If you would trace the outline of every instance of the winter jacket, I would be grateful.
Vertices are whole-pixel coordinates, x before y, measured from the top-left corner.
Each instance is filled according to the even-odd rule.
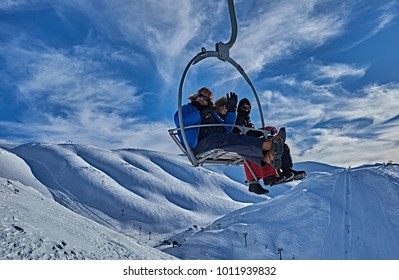
[[[209,120],[201,119],[201,112],[194,106],[190,103],[182,106],[182,114],[184,127],[194,125],[198,125],[204,123],[210,123],[231,124],[231,125],[235,123],[236,116],[236,112],[228,112],[226,116],[225,120],[223,120],[219,117],[215,111],[211,112],[214,121],[209,122]],[[185,129],[186,138],[189,145],[191,149],[195,148],[198,143],[198,138],[200,134],[200,127]],[[178,116],[178,111],[175,112],[174,118],[175,124],[177,128],[181,128],[180,127]],[[224,128],[227,132],[231,132],[233,126],[225,126]],[[181,142],[184,146],[184,143],[180,131],[178,131],[178,135]]]
[[[251,120],[249,116],[245,116],[238,114],[235,124],[241,126],[252,128],[255,128],[255,126],[251,121]]]
[[[190,103],[189,104],[183,105],[181,109],[182,109],[182,114],[184,127],[194,125],[199,125],[201,122],[201,115],[199,110]],[[199,127],[197,127],[193,128],[185,129],[185,133],[187,141],[191,149],[192,149],[197,145],[198,141],[198,137],[200,129]],[[179,120],[178,116],[178,112],[177,110],[174,116],[174,121],[177,128],[180,128]],[[184,145],[183,139],[180,131],[178,131],[178,135],[181,142]]]

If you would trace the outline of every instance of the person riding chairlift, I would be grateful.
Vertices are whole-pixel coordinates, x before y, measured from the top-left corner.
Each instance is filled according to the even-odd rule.
[[[306,176],[306,171],[299,171],[292,169],[293,163],[289,147],[285,142],[281,159],[281,167],[276,170],[271,166],[267,165],[262,167],[252,162],[248,161],[248,163],[258,178],[263,180],[264,185],[273,185],[294,180],[300,180]],[[239,103],[237,110],[237,116],[235,124],[239,126],[249,127],[256,129],[250,118],[251,104],[247,98],[242,98]],[[258,181],[255,180],[247,165],[244,162],[244,168],[249,187],[260,192],[263,192]],[[272,126],[261,128],[270,132],[271,137],[277,134],[277,129]],[[253,131],[249,130],[246,135],[258,137],[261,136],[258,131]],[[238,133],[242,133],[238,128],[234,128],[233,132]]]
[[[187,142],[195,156],[214,149],[220,149],[238,154],[244,158],[264,166],[269,163],[273,165],[281,162],[282,151],[286,136],[283,127],[277,135],[269,139],[264,139],[243,135],[238,135],[231,133],[232,126],[206,126],[190,128],[184,130]],[[199,89],[196,93],[189,96],[189,103],[181,107],[181,111],[183,118],[183,123],[184,127],[203,124],[225,124],[234,125],[236,117],[237,95],[232,92],[226,95],[227,101],[227,112],[225,120],[221,119],[213,109],[213,92],[208,88],[204,87]],[[177,128],[180,128],[178,111],[175,112],[174,119]],[[178,135],[184,147],[184,143],[180,130]]]

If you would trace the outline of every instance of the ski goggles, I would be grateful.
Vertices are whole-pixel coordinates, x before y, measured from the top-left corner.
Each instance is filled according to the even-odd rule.
[[[210,98],[202,94],[199,94],[198,97],[205,100],[205,101],[210,102]]]

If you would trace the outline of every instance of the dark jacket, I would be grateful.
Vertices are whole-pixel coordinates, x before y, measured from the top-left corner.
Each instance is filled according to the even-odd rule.
[[[246,98],[242,98],[244,99],[241,99],[238,105],[237,112],[237,116],[236,120],[235,125],[242,126],[255,129],[255,126],[252,122],[250,118],[250,114],[251,110],[250,111],[246,111],[242,109],[242,105],[247,104],[251,106],[251,105],[250,101]],[[247,136],[262,137],[264,134],[258,131],[251,131],[251,130],[246,133]],[[243,132],[238,128],[234,128],[233,133],[239,134]]]
[[[236,125],[241,126],[252,128],[255,128],[255,126],[251,121],[250,116],[250,112],[242,110],[242,105],[246,104],[251,105],[250,101],[246,98],[244,98],[239,101],[237,109],[237,117],[235,123]],[[241,133],[241,131],[237,128],[236,127],[233,131],[233,133]]]

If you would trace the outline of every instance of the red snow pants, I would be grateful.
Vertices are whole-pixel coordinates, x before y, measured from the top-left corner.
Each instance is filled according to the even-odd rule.
[[[258,179],[262,179],[270,176],[274,176],[278,175],[277,170],[270,165],[268,163],[267,165],[263,167],[248,160],[247,161],[257,178]],[[247,180],[250,181],[255,180],[255,179],[251,173],[246,163],[244,161],[244,169]]]

